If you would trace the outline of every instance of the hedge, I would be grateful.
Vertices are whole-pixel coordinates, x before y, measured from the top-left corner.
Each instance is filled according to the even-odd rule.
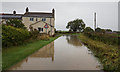
[[[8,26],[3,24],[2,27],[2,46],[3,48],[6,47],[17,45],[21,44],[27,39],[31,36],[29,31],[25,30],[27,29],[16,28],[12,26]]]
[[[91,39],[100,41],[110,45],[118,45],[118,34],[111,34],[97,33],[84,33],[87,37],[91,38]]]

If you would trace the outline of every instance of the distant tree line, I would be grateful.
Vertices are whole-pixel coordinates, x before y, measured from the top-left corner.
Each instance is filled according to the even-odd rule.
[[[118,43],[118,37],[120,37],[120,32],[115,31],[117,32],[110,30],[112,29],[103,29],[99,28],[99,27],[94,30],[90,27],[84,27],[86,26],[82,19],[78,19],[68,22],[67,26],[65,27],[70,30],[68,31],[71,32],[80,32],[85,33],[83,34],[94,40],[102,41],[102,42],[112,45],[117,45]]]
[[[68,22],[66,28],[69,29],[70,32],[97,32],[102,33],[109,32],[107,33],[114,32],[110,29],[103,29],[99,28],[99,27],[94,30],[90,27],[84,27],[86,26],[83,20],[81,19],[76,19],[72,21],[70,21]]]

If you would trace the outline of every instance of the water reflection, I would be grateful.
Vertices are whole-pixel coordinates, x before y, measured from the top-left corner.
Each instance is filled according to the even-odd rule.
[[[92,54],[88,54],[89,52],[87,47],[82,44],[81,43],[77,36],[62,36],[58,38],[58,39],[51,43],[45,46],[27,58],[10,68],[9,70],[100,70],[100,68],[96,67],[99,63],[96,59]]]
[[[68,36],[67,34],[66,38],[67,42],[72,45],[75,46],[82,46],[81,42],[78,38],[78,36],[74,35],[73,35]]]
[[[10,70],[16,70],[22,67],[23,64],[25,64],[29,63],[29,60],[33,58],[34,59],[40,58],[38,59],[43,58],[41,59],[50,58],[52,62],[53,60],[54,62],[54,41],[49,44],[45,46],[39,50],[35,53],[30,56],[17,64],[9,69]]]
[[[34,57],[33,58],[35,57],[40,58],[50,58],[48,57],[52,58],[52,61],[54,61],[54,42],[51,42],[51,43],[46,46],[45,46],[42,48],[37,52],[30,57]]]

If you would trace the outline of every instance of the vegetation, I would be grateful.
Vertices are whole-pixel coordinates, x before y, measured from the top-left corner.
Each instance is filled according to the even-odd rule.
[[[95,30],[96,31],[94,32],[105,33],[105,30],[100,28],[96,28]]]
[[[8,20],[6,25],[4,24],[2,24],[2,47],[5,48],[12,46],[17,46],[22,44],[26,42],[28,42],[32,40],[36,40],[34,39],[41,40],[39,39],[43,40],[45,39],[48,40],[49,38],[49,36],[47,35],[40,35],[38,30],[34,29],[36,30],[30,32],[26,29],[25,29],[24,25],[22,25],[21,21],[16,19],[11,19],[13,20]]]
[[[107,32],[112,32],[112,30],[110,29],[106,29]]]
[[[23,40],[25,40],[29,38],[30,38],[30,32],[25,29],[20,28],[16,28],[12,26],[8,25],[8,26],[3,24],[2,27],[2,47],[8,47],[21,44],[25,41]]]
[[[119,64],[120,66],[119,59],[120,59],[119,54],[118,45],[119,47],[118,41],[119,43],[119,33],[114,33],[113,34],[111,29],[105,29],[97,28],[96,27],[95,32],[90,28],[86,29],[88,30],[84,29],[84,33],[80,35],[80,39],[93,51],[94,55],[100,59],[100,61],[103,65],[105,71],[110,72],[118,72],[119,70]],[[105,33],[107,32],[111,32],[111,33]]]
[[[88,28],[87,26],[84,30],[84,33],[90,33],[95,31],[91,28],[89,26]]]
[[[96,27],[95,32],[92,28],[88,27],[85,28],[85,25],[83,25],[83,27],[82,29],[82,24],[83,24],[85,23],[81,20],[81,22],[79,19],[72,21],[68,22],[68,25],[65,27],[71,29],[68,31],[72,31],[77,32],[78,29],[80,33],[81,32],[84,32],[80,34],[80,38],[88,47],[89,48],[93,51],[94,55],[99,58],[100,61],[103,65],[104,70],[108,72],[119,72],[120,65],[119,60],[120,60],[118,47],[118,43],[120,40],[119,41],[120,33],[120,32],[112,33],[112,30],[110,29],[105,29],[97,28]]]
[[[48,40],[35,40],[31,42],[27,43],[23,44],[25,45],[11,47],[9,48],[3,49],[2,56],[3,57],[2,60],[3,61],[2,64],[2,69],[5,70],[14,65],[25,58],[31,54],[35,52],[39,49],[53,41],[60,36],[55,36],[57,37],[50,37],[50,39]]]
[[[99,33],[93,32],[95,33],[84,33],[86,36],[94,40],[100,41],[106,43],[104,44],[114,45],[118,45],[118,34],[109,34]]]
[[[69,22],[68,23],[66,27],[66,28],[70,30],[68,31],[79,32],[77,31],[82,32],[84,30],[85,26],[85,24],[82,19],[77,19]]]
[[[2,71],[2,37],[1,39],[2,31],[2,25],[0,23],[0,71]]]
[[[119,60],[120,56],[119,58],[119,53],[118,46],[109,45],[104,43],[100,41],[98,41],[91,39],[85,35],[84,34],[80,34],[80,38],[83,43],[84,41],[84,45],[85,43],[88,47],[89,48],[91,49],[95,56],[99,58],[100,61],[103,65],[104,70],[108,72],[119,72],[119,64],[120,66]],[[109,40],[108,38],[107,40]]]
[[[8,25],[13,26],[17,28],[25,28],[25,27],[21,20],[17,19],[10,19],[6,22],[7,24]]]
[[[0,72],[2,71],[2,48],[0,46]],[[0,38],[0,40],[1,40],[1,39]]]
[[[60,36],[53,37],[49,37],[49,35],[45,34],[40,34],[38,30],[37,32],[36,28],[35,30],[30,32],[26,29],[25,29],[24,25],[22,25],[21,21],[14,19],[16,20],[12,19],[14,20],[8,20],[7,24],[5,25],[6,24],[2,24],[2,48],[3,46],[2,53],[2,69],[5,70],[7,69],[18,62],[22,60],[39,49],[46,45],[54,40]]]

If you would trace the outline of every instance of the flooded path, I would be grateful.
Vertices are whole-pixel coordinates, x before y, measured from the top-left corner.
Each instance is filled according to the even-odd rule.
[[[83,46],[85,45],[81,43],[81,41],[76,37],[78,36],[73,35],[69,36],[62,36],[57,39],[51,43],[45,46],[39,50],[35,53],[25,59],[17,64],[10,68],[9,70],[100,70],[100,67],[98,67],[99,63],[97,60],[91,53],[86,46]]]

